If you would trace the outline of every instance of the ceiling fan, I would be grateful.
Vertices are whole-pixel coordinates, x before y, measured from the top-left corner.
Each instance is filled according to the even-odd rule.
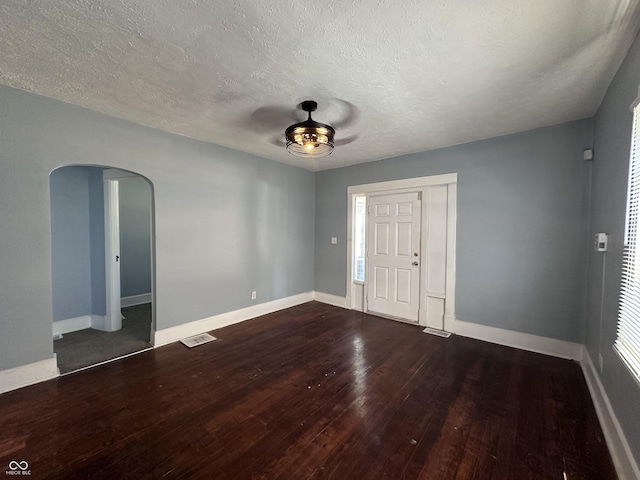
[[[318,110],[316,101],[307,100],[301,103],[301,107],[303,111],[308,112],[308,120],[291,125],[285,130],[286,148],[288,152],[295,156],[314,158],[324,157],[330,155],[334,148],[334,143],[335,129],[329,125],[320,123],[315,121],[311,118],[311,112]]]
[[[331,154],[335,146],[342,146],[353,142],[357,139],[357,135],[335,139],[336,130],[341,130],[349,127],[356,123],[359,117],[359,110],[352,103],[339,99],[327,102],[332,106],[342,110],[340,117],[330,125],[318,122],[311,118],[311,113],[317,110],[318,102],[311,100],[306,100],[297,105],[295,109],[287,109],[276,106],[261,107],[253,112],[250,117],[250,127],[258,133],[267,133],[271,134],[270,143],[279,147],[286,147],[287,151],[293,155],[308,158],[320,158]],[[300,110],[305,111],[308,117],[303,122],[299,117]],[[286,125],[292,121],[297,122],[287,127]],[[335,108],[329,108],[330,112],[335,113]]]

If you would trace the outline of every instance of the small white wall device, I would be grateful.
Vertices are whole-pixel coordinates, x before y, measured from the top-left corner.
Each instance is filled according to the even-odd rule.
[[[594,237],[594,241],[595,251],[601,252],[605,252],[607,251],[607,247],[608,235],[605,233],[596,233]]]

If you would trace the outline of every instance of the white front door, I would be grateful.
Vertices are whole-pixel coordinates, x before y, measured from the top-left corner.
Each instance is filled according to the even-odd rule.
[[[367,239],[367,260],[366,275],[367,311],[418,323],[420,280],[420,265],[421,202],[418,192],[369,196]]]

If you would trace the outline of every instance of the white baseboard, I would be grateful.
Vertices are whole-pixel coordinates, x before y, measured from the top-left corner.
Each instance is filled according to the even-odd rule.
[[[622,479],[640,479],[640,469],[638,465],[635,461],[623,431],[614,413],[607,395],[600,380],[590,355],[587,350],[583,345],[583,358],[581,365],[605,438],[610,453],[619,478]]]
[[[458,335],[525,350],[579,361],[582,359],[583,345],[576,343],[529,334],[523,333],[457,320],[452,315],[446,315],[445,320],[446,327],[453,326],[452,332]],[[347,309],[346,298],[317,291],[313,291],[313,299],[320,302]]]
[[[264,303],[238,310],[232,311],[161,330],[154,332],[153,345],[157,347],[171,343],[187,337],[206,332],[251,319],[287,308],[305,303],[313,300],[313,292],[307,292],[300,294]]]
[[[580,361],[582,361],[583,345],[571,342],[518,332],[462,321],[456,319],[454,323],[454,333],[457,335],[468,337],[493,343],[539,353]]]
[[[346,298],[344,297],[338,296],[317,291],[313,291],[313,300],[314,300],[331,305],[343,308],[347,308],[346,305]]]
[[[97,315],[91,315],[91,328],[103,331],[113,331],[107,328],[111,323],[109,317]]]
[[[64,334],[89,328],[91,328],[92,324],[92,319],[91,315],[84,315],[82,316],[76,317],[52,322],[52,330],[53,336]]]
[[[640,480],[640,470],[634,458],[622,429],[614,413],[606,393],[597,373],[590,356],[584,345],[545,337],[522,333],[455,320],[455,334],[516,348],[579,361],[593,402],[616,470],[620,479]]]
[[[0,371],[0,394],[30,385],[55,378],[60,376],[55,353],[52,358],[9,369]]]
[[[140,305],[152,302],[152,293],[146,293],[144,294],[140,294],[121,298],[121,308],[124,308],[132,306]]]
[[[52,322],[52,333],[54,337],[58,335],[69,333],[89,328],[96,328],[94,329],[104,330],[105,322],[105,317],[98,315],[85,315],[77,317],[71,318]]]

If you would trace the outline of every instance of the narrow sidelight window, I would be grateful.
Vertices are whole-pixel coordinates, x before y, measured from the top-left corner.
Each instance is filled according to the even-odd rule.
[[[354,235],[353,276],[353,280],[359,282],[365,282],[365,262],[366,246],[365,233],[366,211],[366,196],[362,195],[355,197],[355,205],[354,209],[355,219]]]

